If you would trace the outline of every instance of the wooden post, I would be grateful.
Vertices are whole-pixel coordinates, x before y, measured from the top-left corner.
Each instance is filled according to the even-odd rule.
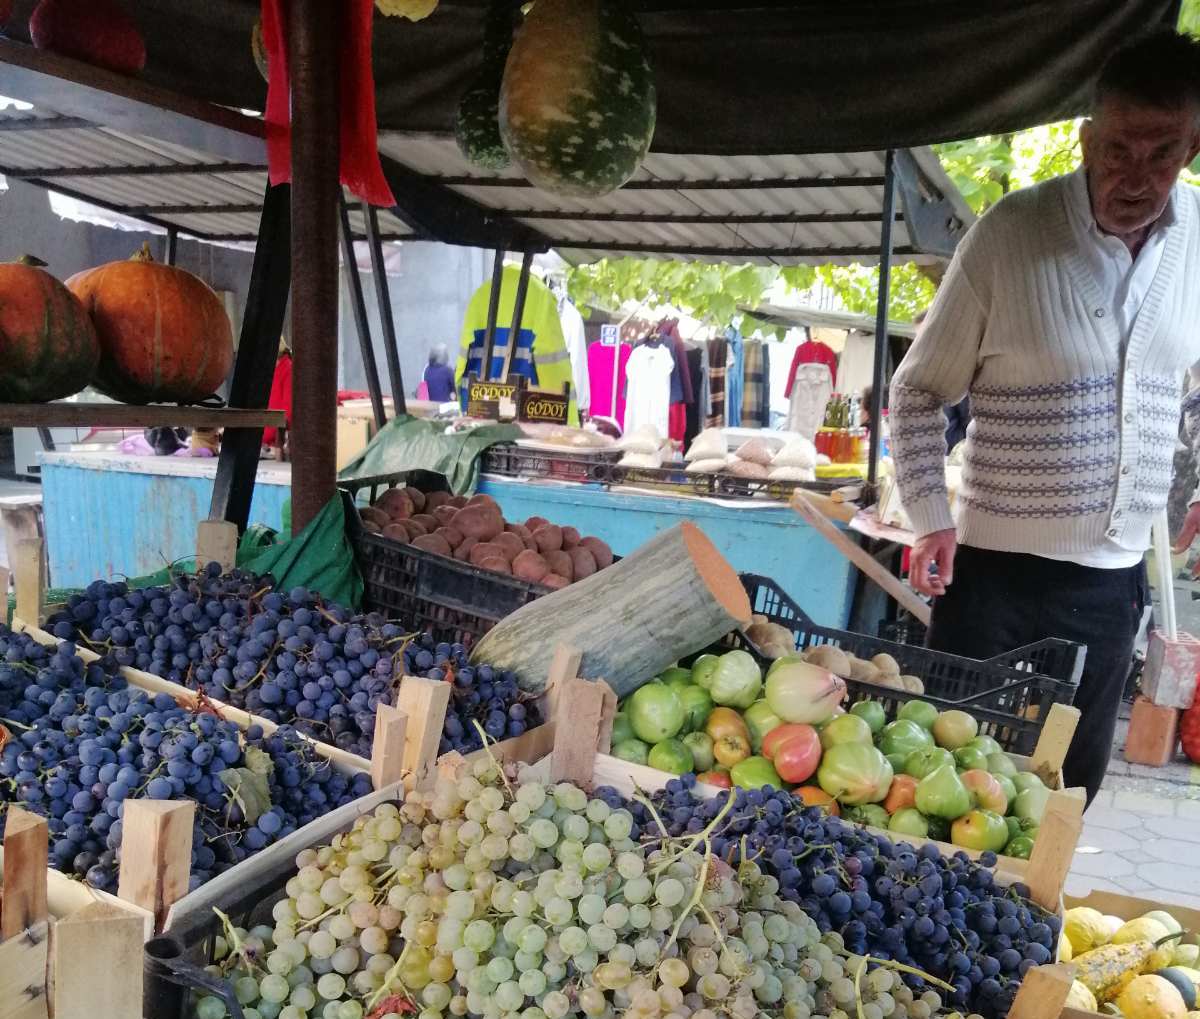
[[[238,530],[236,524],[224,520],[207,519],[198,523],[196,562],[198,569],[202,570],[209,562],[217,562],[221,567],[223,572],[227,572],[235,566],[238,541]]]
[[[14,805],[9,807],[4,839],[3,880],[3,898],[0,904],[0,941],[14,938],[48,919],[47,895],[48,825],[45,819]]]
[[[102,1016],[108,1019],[134,1019],[142,1015],[143,972],[142,959],[144,932],[142,919],[111,904],[97,901],[54,923],[50,939],[50,965],[54,1019],[91,1019]]]
[[[16,602],[15,609],[16,617],[39,628],[44,620],[45,610],[46,570],[44,544],[41,539],[29,539],[21,539],[16,543],[15,560],[13,565]]]
[[[49,1013],[46,970],[48,959],[48,923],[44,920],[20,936],[0,943],[0,1019],[48,1019]]]
[[[336,493],[336,395],[338,370],[338,315],[339,299],[338,230],[341,189],[339,181],[339,67],[342,4],[319,0],[293,0],[288,6],[287,33],[291,84],[292,242],[292,304],[293,376],[293,410],[291,440],[293,472],[293,534],[299,534]]]
[[[1079,722],[1081,711],[1071,705],[1053,704],[1048,712],[1031,759],[1031,769],[1045,780],[1052,788],[1059,783],[1054,780],[1061,775],[1061,770]]]
[[[1074,977],[1074,966],[1057,964],[1037,966],[1029,970],[1023,978],[1008,1015],[1008,1019],[1056,1019],[1062,1011]]]
[[[187,893],[190,870],[195,803],[191,801],[172,801],[137,799],[126,802],[121,843],[121,863],[118,890],[118,896],[144,908],[154,914],[156,930],[161,929],[170,906]]]
[[[388,705],[380,704],[377,709],[371,759],[372,786],[377,790],[400,780],[404,777],[405,748],[409,717],[406,713]]]
[[[1066,877],[1071,867],[1082,827],[1083,801],[1070,791],[1053,792],[1047,802],[1029,861],[1027,882],[1032,900],[1050,911],[1058,911]]]
[[[611,739],[611,714],[607,709],[610,703],[615,707],[615,696],[607,684],[600,680],[592,681],[572,678],[558,684],[555,718],[555,735],[550,767],[551,782],[567,781],[583,787],[590,786],[599,745],[605,739]],[[606,713],[610,718],[607,738],[603,734]]]
[[[411,777],[409,788],[421,788],[436,779],[436,760],[452,686],[444,681],[436,681],[417,677],[405,676],[401,681],[397,694],[396,710],[407,717],[402,766],[404,772]]]

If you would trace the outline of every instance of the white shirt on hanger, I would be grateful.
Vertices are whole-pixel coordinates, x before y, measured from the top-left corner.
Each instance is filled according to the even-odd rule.
[[[674,357],[666,346],[641,345],[634,349],[629,358],[626,368],[626,406],[624,432],[628,434],[640,426],[647,424],[653,425],[663,437],[669,434],[670,381],[674,366]]]
[[[581,313],[569,299],[559,298],[559,312],[564,339],[571,363],[577,404],[581,412],[590,409],[590,388],[586,337],[584,323]]]

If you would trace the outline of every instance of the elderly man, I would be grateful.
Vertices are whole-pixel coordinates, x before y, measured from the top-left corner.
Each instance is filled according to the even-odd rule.
[[[1119,704],[1147,594],[1143,561],[1154,516],[1164,507],[1170,484],[1183,377],[1200,355],[1200,191],[1177,180],[1200,150],[1200,46],[1182,37],[1156,33],[1115,53],[1098,79],[1092,116],[1081,128],[1083,169],[1006,196],[963,239],[919,338],[896,373],[891,392],[892,442],[902,500],[917,534],[910,576],[916,590],[935,596],[929,646],[981,659],[1047,636],[1079,641],[1089,648],[1076,703],[1084,715],[1065,765],[1065,779],[1094,797],[1106,772]],[[950,514],[944,480],[944,406],[970,396],[973,419],[967,435],[957,521]]]

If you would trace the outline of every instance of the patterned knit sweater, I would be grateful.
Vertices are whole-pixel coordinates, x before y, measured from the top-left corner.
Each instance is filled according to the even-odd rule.
[[[901,499],[918,536],[955,526],[944,485],[944,407],[970,394],[973,417],[966,443],[957,511],[958,541],[975,547],[1055,556],[1086,553],[1107,541],[1139,553],[1149,546],[1151,520],[1164,505],[1169,491],[1185,373],[1200,357],[1200,190],[1180,183],[1173,191],[1175,223],[1168,228],[1161,263],[1143,303],[1124,352],[1113,312],[1113,294],[1105,294],[1077,247],[1067,214],[1067,177],[1009,194],[972,228],[960,244],[924,328],[895,375],[890,398],[891,437]]]

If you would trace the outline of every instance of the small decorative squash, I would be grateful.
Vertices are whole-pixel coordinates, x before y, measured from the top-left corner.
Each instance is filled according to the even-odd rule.
[[[136,23],[115,0],[41,0],[29,19],[30,38],[36,48],[55,52],[127,75],[137,74],[144,68],[146,61],[146,45]]]
[[[254,61],[263,80],[269,82],[269,64],[263,34],[261,19],[257,19],[253,27],[251,35],[251,50]]]
[[[74,394],[91,383],[99,361],[99,344],[92,323],[80,302],[63,284],[39,266],[44,264],[28,255],[16,263],[0,264],[0,402],[45,402]]]
[[[500,91],[507,57],[512,44],[512,7],[508,0],[492,0],[485,18],[481,68],[460,100],[455,123],[455,133],[458,147],[466,159],[479,168],[495,171],[507,169],[511,161],[500,134],[499,117]]]
[[[147,245],[130,259],[108,264],[76,274],[66,282],[90,315],[100,342],[101,358],[94,384],[97,389],[115,399],[130,403],[171,402],[195,402],[211,396],[229,374],[233,359],[232,328],[222,302],[210,287],[188,271],[154,262]]]

